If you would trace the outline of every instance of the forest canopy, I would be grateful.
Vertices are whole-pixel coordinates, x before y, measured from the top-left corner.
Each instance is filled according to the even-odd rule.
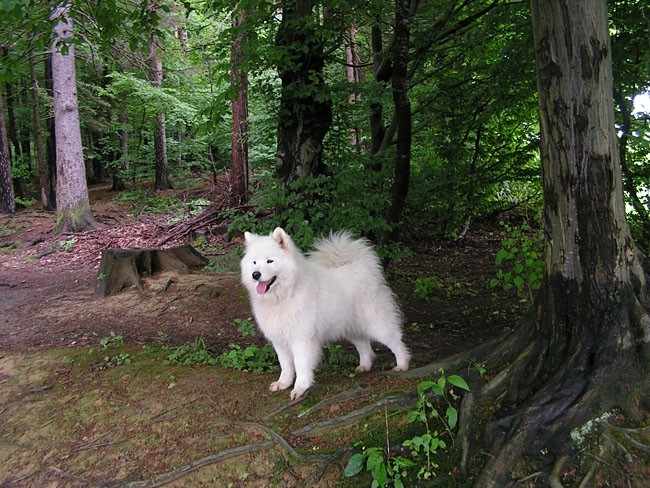
[[[324,231],[345,226],[380,240],[406,225],[411,230],[424,225],[438,235],[460,235],[473,220],[515,209],[533,216],[540,209],[538,112],[528,2],[483,1],[418,3],[408,7],[408,31],[398,47],[399,31],[393,2],[309,4],[308,11],[283,16],[276,2],[137,2],[115,0],[98,2],[70,2],[70,16],[75,22],[74,44],[84,167],[89,184],[112,177],[115,188],[144,187],[159,176],[156,172],[163,164],[171,180],[199,175],[210,178],[243,165],[247,180],[233,188],[250,204],[283,210],[261,224],[253,211],[239,216],[239,225],[263,231],[277,223],[295,225],[303,245]],[[7,147],[16,202],[19,207],[37,202],[52,208],[56,200],[49,48],[52,34],[51,3],[23,1],[3,2],[1,78],[3,85]],[[634,111],[634,98],[648,90],[647,22],[641,1],[609,2],[618,133],[631,220],[639,245],[646,246],[650,233],[647,210],[648,113]],[[401,164],[398,116],[408,113],[410,120],[408,162]],[[233,127],[238,120],[245,120],[245,132],[236,137],[245,144],[245,159],[235,150]],[[284,152],[306,154],[306,147],[312,147],[312,160],[289,162],[278,156]],[[161,121],[164,125],[164,155],[155,147]],[[395,97],[397,82],[403,78],[405,107]],[[286,133],[302,130],[301,138],[291,142]],[[154,43],[159,67],[154,69],[150,61]],[[287,121],[301,120],[304,130],[287,126]],[[245,96],[245,113],[233,100]],[[162,77],[156,82],[151,76],[157,69]],[[242,45],[235,58],[233,45]]]

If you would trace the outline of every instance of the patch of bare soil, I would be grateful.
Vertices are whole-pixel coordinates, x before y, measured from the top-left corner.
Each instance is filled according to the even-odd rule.
[[[289,394],[268,395],[267,386],[273,375],[255,375],[209,367],[167,365],[160,348],[145,355],[141,346],[158,346],[163,336],[168,345],[184,344],[202,336],[214,354],[222,353],[231,344],[260,339],[243,339],[233,320],[252,316],[237,274],[202,271],[186,274],[164,273],[145,278],[143,292],[131,289],[111,297],[97,298],[94,293],[101,251],[110,248],[158,248],[186,244],[184,238],[170,236],[165,218],[154,214],[132,214],[129,208],[112,203],[114,195],[101,186],[91,189],[91,204],[102,230],[65,236],[54,234],[54,215],[30,210],[0,219],[0,486],[158,486],[172,480],[174,470],[186,469],[188,474],[178,477],[176,486],[266,486],[271,478],[280,486],[340,486],[344,456],[324,457],[323,452],[341,454],[359,434],[356,427],[325,427],[319,435],[296,434],[302,426],[347,414],[393,390],[412,388],[414,381],[388,377],[377,371],[361,377],[348,377],[349,372],[320,373],[308,403],[317,406],[309,415],[299,416],[300,405],[282,411]],[[388,276],[406,315],[405,340],[414,354],[416,367],[470,348],[508,332],[516,324],[520,304],[488,287],[499,237],[488,231],[479,231],[453,242],[425,242],[414,245],[414,256],[391,267]],[[113,332],[123,336],[132,364],[109,368],[99,341]],[[435,277],[436,285],[425,299],[413,295],[417,277]],[[236,240],[221,247],[232,250],[242,243]],[[382,429],[386,420],[380,410],[376,421]],[[135,480],[149,480],[148,484],[128,485]],[[390,362],[390,355],[380,350],[380,356]],[[341,401],[327,402],[342,393]]]

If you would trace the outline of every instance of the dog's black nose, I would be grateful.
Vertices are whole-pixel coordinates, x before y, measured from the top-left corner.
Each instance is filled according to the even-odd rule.
[[[258,271],[254,271],[252,274],[252,278],[257,281],[258,280],[261,278],[261,273]]]

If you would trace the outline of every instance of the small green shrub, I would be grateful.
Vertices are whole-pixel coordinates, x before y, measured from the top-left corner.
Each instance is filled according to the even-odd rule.
[[[254,344],[244,347],[237,344],[231,344],[230,349],[217,357],[217,363],[224,368],[233,369],[240,371],[249,371],[257,374],[279,370],[277,363],[277,357],[271,344],[267,343],[261,346]]]
[[[410,450],[410,458],[399,456],[392,456],[387,448],[373,447],[367,448],[351,457],[344,471],[344,476],[349,477],[356,476],[365,469],[372,477],[372,487],[380,487],[393,486],[398,488],[406,486],[405,481],[411,474],[412,468],[420,468],[415,475],[418,481],[428,480],[435,476],[439,466],[435,461],[434,457],[439,451],[447,448],[445,437],[454,441],[454,432],[458,419],[458,413],[451,400],[455,397],[451,391],[453,386],[469,392],[469,387],[464,379],[458,375],[445,376],[444,371],[440,370],[440,376],[437,381],[427,380],[420,383],[417,388],[418,400],[414,409],[409,411],[407,415],[410,423],[419,423],[423,430],[421,434],[412,437],[403,441],[402,445]],[[443,416],[433,402],[433,398],[439,398],[438,404],[446,407]],[[438,424],[440,428],[435,428],[434,422]]]
[[[75,244],[77,243],[77,239],[73,238],[71,238],[71,239],[59,241],[59,247],[66,252],[72,252],[73,249]]]
[[[500,224],[503,228],[501,246],[496,255],[495,261],[497,268],[496,278],[490,281],[491,287],[501,286],[506,292],[514,288],[520,297],[526,297],[532,300],[533,295],[541,286],[544,273],[544,237],[542,231],[532,227],[527,221],[518,227],[502,222]]]
[[[191,364],[214,365],[218,364],[218,360],[212,355],[208,349],[204,338],[201,336],[193,342],[189,342],[179,346],[170,349],[167,357],[167,361],[172,364],[190,365]]]

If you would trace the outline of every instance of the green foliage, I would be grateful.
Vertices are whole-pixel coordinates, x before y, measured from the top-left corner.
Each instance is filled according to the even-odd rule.
[[[118,335],[113,331],[111,331],[108,336],[105,337],[100,340],[100,344],[103,349],[107,349],[117,347],[122,347],[124,344],[124,340],[122,335]]]
[[[66,252],[72,252],[77,241],[77,239],[75,238],[71,238],[71,239],[59,241],[59,247]]]
[[[159,213],[169,213],[183,211],[186,204],[176,197],[159,195],[147,189],[141,188],[119,193],[115,198],[116,203],[130,205],[133,209],[134,213],[139,214],[144,212]]]
[[[127,352],[117,352],[113,355],[107,354],[104,357],[104,367],[106,368],[131,364],[132,356]],[[111,349],[120,348],[124,346],[124,340],[122,335],[118,335],[112,330],[109,335],[110,336],[105,337],[100,340],[100,346],[107,351]]]
[[[414,409],[407,413],[408,422],[419,424],[423,432],[403,441],[402,445],[410,451],[410,459],[403,456],[392,456],[388,448],[373,447],[367,448],[351,457],[343,473],[345,477],[352,477],[361,473],[365,469],[372,477],[372,487],[384,487],[389,486],[400,487],[409,486],[405,483],[413,468],[419,468],[414,477],[420,482],[434,477],[439,466],[433,457],[448,446],[444,438],[454,440],[454,433],[458,420],[458,412],[451,401],[457,398],[453,391],[455,387],[469,392],[469,387],[464,379],[458,375],[445,376],[444,371],[440,369],[440,376],[436,381],[428,380],[422,382],[417,386],[418,400]],[[441,403],[445,409],[443,416],[438,409]],[[434,428],[433,422],[440,424],[442,430]],[[434,397],[439,400],[434,404]]]
[[[508,291],[514,288],[520,297],[526,297],[532,300],[533,293],[541,287],[544,271],[544,237],[542,231],[525,221],[519,226],[514,226],[502,221],[499,225],[503,226],[501,246],[496,255],[495,261],[498,268],[495,279],[491,281],[491,287],[502,286],[504,290]]]
[[[167,361],[172,364],[191,365],[191,364],[210,365],[214,365],[218,364],[218,360],[212,355],[208,349],[204,337],[200,336],[193,342],[189,342],[177,347],[169,349],[167,356]]]
[[[229,350],[221,354],[217,359],[219,365],[225,368],[234,369],[240,371],[249,371],[257,374],[274,371],[278,371],[277,357],[271,344],[267,343],[261,346],[254,344],[244,347],[237,344],[231,344]]]
[[[253,337],[257,335],[256,326],[252,318],[247,318],[243,319],[239,318],[233,320],[237,326],[237,331],[244,337]]]
[[[258,176],[260,182],[258,191],[251,200],[251,205],[263,209],[275,208],[276,212],[264,220],[260,220],[254,210],[242,214],[231,213],[233,229],[265,234],[277,226],[285,228],[299,247],[303,249],[309,249],[315,240],[333,230],[347,229],[355,235],[378,237],[391,229],[384,217],[384,210],[389,204],[387,181],[389,181],[386,173],[381,171],[368,171],[361,163],[353,164],[348,163],[337,168],[337,172],[331,176],[322,175],[312,178],[303,178],[292,183],[287,191],[282,190],[273,176],[265,172]],[[380,256],[398,260],[408,254],[398,243],[388,247],[377,246],[376,250]]]

